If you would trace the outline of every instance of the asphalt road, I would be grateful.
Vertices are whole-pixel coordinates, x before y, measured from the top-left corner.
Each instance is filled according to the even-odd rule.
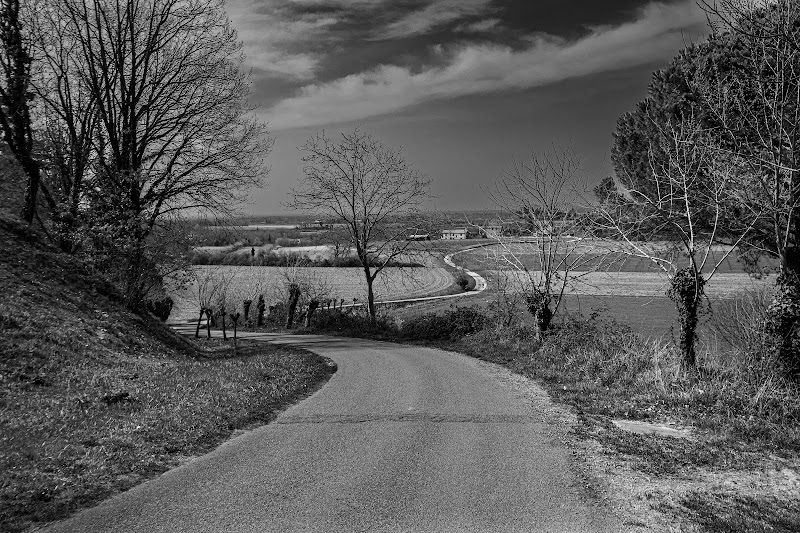
[[[514,531],[581,532],[622,530],[618,523],[580,495],[580,484],[573,472],[569,451],[560,443],[558,421],[540,390],[528,381],[479,361],[443,351],[346,338],[262,335],[272,341],[295,344],[335,360],[339,370],[319,392],[284,412],[275,422],[234,438],[214,451],[48,529],[52,532],[269,532],[273,531],[356,532],[362,531],[411,532],[509,532]]]

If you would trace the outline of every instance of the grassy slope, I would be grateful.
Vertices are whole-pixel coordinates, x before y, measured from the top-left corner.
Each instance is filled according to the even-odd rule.
[[[23,225],[0,215],[0,444],[0,531],[16,531],[62,517],[130,487],[217,445],[236,429],[272,419],[283,406],[311,392],[330,375],[324,360],[305,351],[242,342],[236,355],[228,344],[214,343],[194,345],[161,325],[122,310],[114,287],[88,273],[81,263],[53,252]]]

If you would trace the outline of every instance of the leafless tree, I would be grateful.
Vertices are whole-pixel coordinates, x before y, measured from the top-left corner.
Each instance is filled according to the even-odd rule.
[[[202,319],[205,315],[207,322],[207,335],[210,339],[210,331],[217,313],[220,307],[224,308],[229,301],[231,289],[236,275],[236,270],[221,266],[217,267],[211,266],[200,266],[193,270],[195,285],[195,300],[199,307],[199,314],[196,331],[196,337],[199,336],[199,331]]]
[[[220,0],[58,0],[54,9],[83,64],[82,79],[96,106],[102,133],[94,138],[99,164],[96,180],[107,200],[92,207],[114,211],[110,219],[130,218],[125,231],[132,243],[126,247],[128,304],[135,308],[143,296],[134,290],[146,256],[144,241],[161,218],[171,213],[188,209],[228,210],[246,186],[257,184],[263,173],[262,158],[269,152],[271,141],[262,125],[250,117],[247,99],[249,89],[241,49]]]
[[[733,184],[741,170],[741,162],[724,156],[714,149],[698,121],[691,114],[679,123],[657,126],[660,131],[658,152],[667,156],[666,160],[650,157],[654,183],[640,189],[628,189],[608,198],[598,208],[598,218],[602,231],[616,239],[616,250],[624,254],[649,260],[669,277],[668,295],[675,303],[679,313],[680,343],[684,369],[694,372],[696,365],[695,343],[699,312],[709,282],[722,264],[749,233],[752,225],[732,234],[724,225],[730,218],[729,211],[739,204]],[[757,220],[760,214],[756,213],[749,220]]]
[[[376,312],[373,288],[374,281],[384,268],[407,251],[413,243],[406,238],[409,234],[421,232],[420,204],[429,195],[429,181],[406,162],[401,150],[386,147],[367,134],[356,130],[351,133],[343,133],[338,141],[327,137],[323,132],[309,139],[301,149],[304,153],[304,176],[301,188],[295,191],[290,207],[332,218],[342,223],[341,229],[354,248],[363,270],[367,287],[367,305],[370,316],[374,319]]]
[[[800,61],[800,4],[794,0],[755,3],[744,0],[702,0],[700,5],[706,9],[715,32],[728,32],[738,43],[735,59],[741,67],[733,76],[712,85],[698,79],[695,84],[703,104],[720,125],[718,134],[727,151],[747,164],[749,174],[738,187],[743,194],[742,202],[761,212],[762,219],[743,242],[743,249],[755,258],[764,255],[777,257],[780,264],[775,300],[768,313],[774,331],[780,339],[781,357],[790,373],[800,377],[800,228]]]
[[[292,328],[298,307],[301,309],[305,308],[305,318],[306,326],[310,325],[313,314],[323,301],[334,296],[331,284],[321,268],[310,268],[306,265],[307,259],[300,257],[293,259],[289,266],[280,268],[280,281],[275,287],[277,291],[276,299],[282,300],[288,296],[285,328]]]
[[[90,179],[98,154],[95,145],[100,132],[96,97],[91,92],[84,76],[85,64],[69,25],[64,25],[56,5],[40,1],[35,4],[35,15],[31,16],[34,29],[33,46],[37,59],[32,68],[32,88],[36,104],[34,109],[39,125],[34,135],[41,152],[41,191],[48,207],[56,243],[65,253],[76,253],[81,243],[79,229],[81,213],[81,203],[85,198],[86,181]]]
[[[579,204],[580,196],[575,187],[580,173],[580,160],[572,150],[554,147],[551,151],[542,154],[532,153],[528,160],[515,161],[503,173],[497,185],[489,194],[502,212],[513,213],[512,218],[498,216],[504,228],[504,235],[495,235],[496,245],[489,250],[500,270],[510,272],[515,288],[522,292],[528,310],[535,320],[536,332],[539,337],[549,329],[553,318],[561,306],[566,288],[579,284],[588,271],[595,270],[602,261],[597,254],[582,253],[581,224],[573,209]]]

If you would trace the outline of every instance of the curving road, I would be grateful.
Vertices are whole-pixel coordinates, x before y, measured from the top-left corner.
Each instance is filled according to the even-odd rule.
[[[250,334],[253,338],[296,345],[332,358],[339,370],[319,392],[284,412],[276,421],[228,441],[214,451],[48,529],[52,532],[273,532],[300,531],[327,532],[508,532],[517,531],[568,532],[619,531],[622,526],[582,498],[570,464],[569,452],[559,442],[558,417],[538,387],[497,367],[450,352],[364,340],[318,336]]]

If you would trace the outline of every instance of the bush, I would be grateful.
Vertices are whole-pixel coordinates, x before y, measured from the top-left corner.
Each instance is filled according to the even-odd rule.
[[[386,335],[393,335],[397,333],[397,328],[391,318],[384,314],[379,313],[373,321],[364,308],[350,308],[346,310],[320,310],[315,314],[312,328],[316,330],[350,334],[355,337],[366,333]]]
[[[265,322],[271,324],[278,325],[282,327],[285,323],[288,315],[288,310],[289,306],[287,302],[283,301],[279,301],[269,308],[265,316]]]
[[[480,331],[489,323],[488,317],[480,311],[464,307],[458,307],[448,310],[443,314],[430,313],[421,315],[407,321],[402,325],[401,334],[404,338],[415,340],[457,340]]]
[[[764,335],[764,326],[767,309],[772,299],[771,291],[765,288],[760,290],[747,290],[733,297],[718,301],[713,308],[713,312],[709,322],[710,329],[732,349],[746,349],[758,345]]]
[[[467,275],[463,272],[459,272],[459,273],[456,277],[456,284],[464,291],[468,290],[470,285],[473,281],[472,277]]]

